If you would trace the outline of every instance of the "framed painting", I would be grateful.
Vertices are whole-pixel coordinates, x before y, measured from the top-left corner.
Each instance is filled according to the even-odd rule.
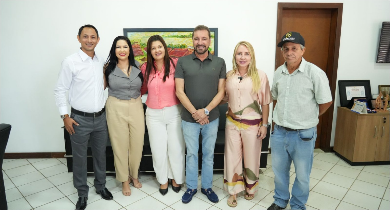
[[[390,95],[390,85],[378,85],[378,94],[381,93],[382,93],[383,98],[387,96],[388,95]],[[390,98],[389,96],[389,100],[390,102]]]
[[[147,46],[147,42],[150,36],[155,35],[159,35],[163,38],[166,43],[168,48],[168,52],[169,56],[177,58],[185,56],[193,53],[194,49],[192,39],[193,28],[123,28],[124,36],[129,38],[131,42],[135,58],[141,65],[147,61],[147,51],[146,53]],[[209,51],[214,55],[218,55],[218,28],[210,28],[211,42],[209,47]]]

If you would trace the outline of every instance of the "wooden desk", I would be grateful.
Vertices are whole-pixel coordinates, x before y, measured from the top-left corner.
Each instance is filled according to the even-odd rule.
[[[359,114],[351,111],[351,110],[344,107],[338,107],[336,130],[334,145],[334,150],[338,156],[339,156],[350,164],[353,165],[382,164],[390,164],[390,112],[382,112],[371,114]]]

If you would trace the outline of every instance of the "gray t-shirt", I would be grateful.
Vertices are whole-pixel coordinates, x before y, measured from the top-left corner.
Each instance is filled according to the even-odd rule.
[[[116,67],[113,72],[109,75],[109,84],[108,95],[111,96],[115,97],[122,100],[129,100],[133,98],[134,99],[138,98],[141,94],[141,91],[140,91],[142,83],[140,76],[141,71],[136,67],[132,66],[132,69],[129,77],[119,69],[116,65]]]
[[[224,59],[213,55],[209,53],[208,57],[203,61],[199,60],[194,53],[193,54],[182,57],[178,60],[176,67],[175,74],[175,78],[180,78],[184,79],[184,90],[186,94],[193,106],[197,109],[201,109],[206,107],[212,100],[218,92],[218,88],[219,80],[226,78],[226,65]],[[191,114],[187,109],[183,109],[182,114],[182,120],[189,122],[196,123]],[[219,111],[217,107],[210,111],[209,118],[210,122],[218,118],[219,116]]]
[[[327,76],[320,68],[302,58],[302,61],[298,69],[291,74],[289,74],[285,64],[281,65],[275,72],[273,80],[272,91],[272,96],[274,100],[277,100],[276,106],[273,113],[273,120],[277,125],[295,129],[307,129],[316,126],[319,121],[319,104],[323,104],[332,101],[332,97]]]

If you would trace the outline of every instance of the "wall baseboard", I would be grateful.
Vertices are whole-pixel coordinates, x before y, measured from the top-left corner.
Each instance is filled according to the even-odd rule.
[[[36,158],[64,158],[65,152],[43,152],[39,153],[5,153],[4,155],[4,159],[19,159]]]

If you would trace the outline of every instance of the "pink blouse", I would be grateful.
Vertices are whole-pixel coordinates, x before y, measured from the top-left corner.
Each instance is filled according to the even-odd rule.
[[[260,88],[258,92],[254,93],[252,91],[252,81],[250,77],[246,75],[241,78],[238,72],[235,74],[228,77],[226,81],[226,88],[225,86],[226,93],[224,101],[228,101],[228,104],[234,114],[240,119],[251,120],[258,119],[262,119],[262,112],[260,106],[270,104],[272,101],[269,83],[267,76],[264,71],[258,70],[258,74],[260,79]]]
[[[161,73],[155,72],[153,68],[150,74],[148,84],[144,84],[146,83],[145,72],[146,74],[146,63],[141,66],[141,70],[144,76],[144,83],[141,88],[141,93],[143,96],[148,90],[148,96],[146,101],[146,105],[150,108],[155,109],[161,109],[165,107],[168,107],[179,104],[180,102],[177,97],[175,91],[175,77],[174,79],[175,72],[175,68],[171,62],[169,77],[166,77],[166,81],[163,83],[164,71],[164,66],[162,69]],[[178,60],[177,58],[172,58],[173,63],[176,65]]]

